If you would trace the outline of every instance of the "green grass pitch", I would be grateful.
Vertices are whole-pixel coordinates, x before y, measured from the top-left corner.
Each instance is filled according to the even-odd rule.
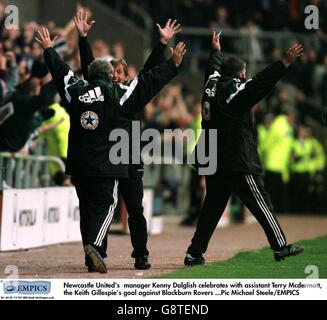
[[[295,244],[305,246],[304,252],[298,256],[286,258],[283,262],[274,262],[272,251],[268,248],[253,251],[241,252],[231,259],[224,261],[208,263],[202,266],[197,266],[190,268],[185,268],[159,277],[167,279],[304,279],[311,275],[314,269],[319,271],[319,278],[327,278],[327,236],[310,240],[300,241]]]

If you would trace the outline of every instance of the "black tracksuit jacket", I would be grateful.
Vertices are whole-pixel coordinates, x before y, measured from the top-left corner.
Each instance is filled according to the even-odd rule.
[[[85,81],[77,79],[66,63],[61,60],[59,56],[53,48],[47,48],[44,54],[45,61],[51,73],[59,93],[65,104],[70,115],[70,124],[69,141],[66,173],[73,176],[84,176],[122,178],[128,176],[128,166],[123,164],[113,164],[109,158],[109,152],[114,143],[109,141],[109,136],[112,131],[117,128],[129,129],[131,115],[139,105],[144,105],[150,101],[154,95],[158,93],[164,85],[177,75],[177,68],[171,59],[164,62],[159,66],[148,71],[140,74],[134,79],[130,88],[126,92],[126,87],[122,86],[117,83],[109,83],[105,80]]]
[[[257,150],[256,130],[253,121],[252,108],[270,92],[278,81],[282,78],[287,70],[281,61],[275,62],[251,79],[243,82],[239,79],[220,75],[221,64],[223,60],[223,56],[221,52],[214,50],[211,54],[206,75],[206,82],[202,104],[202,129],[217,129],[218,141],[218,152],[217,156],[218,166],[218,171],[225,172],[241,172],[262,175],[262,169]]]
[[[84,79],[88,80],[88,68],[90,64],[94,61],[94,58],[91,47],[86,37],[79,37],[79,45],[81,61],[81,67]],[[167,46],[159,42],[153,49],[150,55],[146,61],[140,74],[144,73],[157,66],[161,64],[164,60],[164,53]],[[133,155],[131,151],[133,143],[139,143],[139,141],[133,141],[133,136],[134,135],[130,134],[130,154],[129,177],[143,177],[144,165],[142,161],[141,155]],[[140,121],[143,119],[145,103],[144,105],[142,101],[139,101],[137,105],[133,108],[133,112],[129,113],[129,117],[131,121]],[[140,164],[132,164],[132,156],[135,159],[137,156],[140,160]]]

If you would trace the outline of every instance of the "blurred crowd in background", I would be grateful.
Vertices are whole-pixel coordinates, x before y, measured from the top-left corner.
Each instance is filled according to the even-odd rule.
[[[143,16],[145,11],[154,21],[162,24],[169,18],[176,18],[182,26],[245,30],[252,31],[254,35],[264,30],[280,32],[284,30],[299,33],[309,33],[304,27],[304,6],[311,3],[320,7],[320,30],[311,33],[311,43],[306,43],[305,54],[302,59],[293,66],[284,80],[278,83],[274,91],[254,111],[257,125],[259,152],[264,166],[266,185],[278,212],[316,212],[324,210],[323,196],[326,191],[326,129],[321,119],[321,112],[327,104],[327,2],[316,0],[309,1],[299,0],[265,0],[247,1],[183,0],[175,1],[107,0],[103,2],[140,27],[145,28]],[[12,94],[39,96],[46,81],[47,71],[42,59],[43,52],[35,40],[35,34],[40,26],[35,21],[25,22],[17,30],[4,28],[4,4],[0,1],[0,93],[0,98],[4,99]],[[183,75],[174,83],[166,86],[156,98],[151,101],[145,109],[145,117],[143,128],[155,128],[163,132],[164,129],[187,128],[199,129],[201,125],[201,95],[192,89],[192,80],[185,65]],[[17,152],[25,154],[44,154],[56,156],[66,160],[69,125],[69,116],[56,95],[49,102],[34,106],[31,110],[32,117],[24,133],[24,144]],[[80,63],[78,48],[78,36],[72,19],[64,26],[57,26],[55,22],[49,21],[47,25],[52,35],[60,36],[54,46],[77,75],[81,76]],[[260,40],[254,36],[250,47],[254,55],[265,57],[265,61],[269,62],[282,57],[285,44],[277,40],[265,46],[261,46]],[[92,42],[94,57],[124,58],[124,39],[114,43],[109,43],[100,38]],[[160,184],[170,190],[170,195],[174,195],[184,182],[175,175],[167,174],[160,180]],[[247,42],[222,38],[222,46],[232,53],[240,53],[250,49]],[[183,39],[190,44],[189,56],[199,48],[209,54],[210,44],[209,38],[197,39],[193,36]],[[200,180],[189,179],[191,191],[191,199],[200,197],[201,184]],[[71,183],[63,174],[52,169],[56,185],[63,185]],[[135,66],[129,65],[128,72],[131,80],[139,72]],[[23,107],[21,113],[15,116],[23,119],[27,119]],[[166,198],[176,206],[176,201],[170,197]],[[204,77],[204,68],[197,77]],[[198,211],[196,203],[191,212]],[[13,151],[2,148],[0,143],[0,151]],[[4,127],[0,124],[0,134]],[[17,127],[12,129],[18,131]]]
[[[177,0],[173,1],[157,0],[102,0],[104,2],[141,27],[145,28],[144,21],[141,17],[144,10],[148,14],[155,20],[163,23],[172,16],[177,17],[183,26],[202,27],[206,27],[235,28],[243,28],[250,19],[260,28],[264,30],[272,30],[279,31],[289,30],[293,32],[306,32],[303,22],[306,16],[304,12],[305,6],[310,5],[314,5],[319,7],[321,18],[320,28],[322,32],[327,32],[327,5],[325,1],[319,0],[253,0],[249,1],[231,0]]]

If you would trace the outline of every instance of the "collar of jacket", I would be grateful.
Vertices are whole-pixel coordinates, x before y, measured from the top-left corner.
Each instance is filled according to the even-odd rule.
[[[99,79],[93,79],[89,81],[90,84],[103,85],[108,85],[112,84],[112,81],[110,82],[104,79],[97,78]]]

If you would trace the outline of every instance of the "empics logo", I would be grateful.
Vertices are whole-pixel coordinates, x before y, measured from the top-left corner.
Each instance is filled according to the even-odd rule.
[[[46,295],[50,293],[51,286],[51,282],[45,281],[23,281],[17,280],[19,281],[5,281],[3,285],[4,285],[4,294],[13,294],[34,295],[38,295],[42,294]]]
[[[104,100],[104,96],[101,91],[100,87],[97,87],[93,89],[88,91],[88,92],[81,96],[79,96],[79,100],[84,103],[89,104],[91,104],[96,101],[100,101],[103,102]]]

